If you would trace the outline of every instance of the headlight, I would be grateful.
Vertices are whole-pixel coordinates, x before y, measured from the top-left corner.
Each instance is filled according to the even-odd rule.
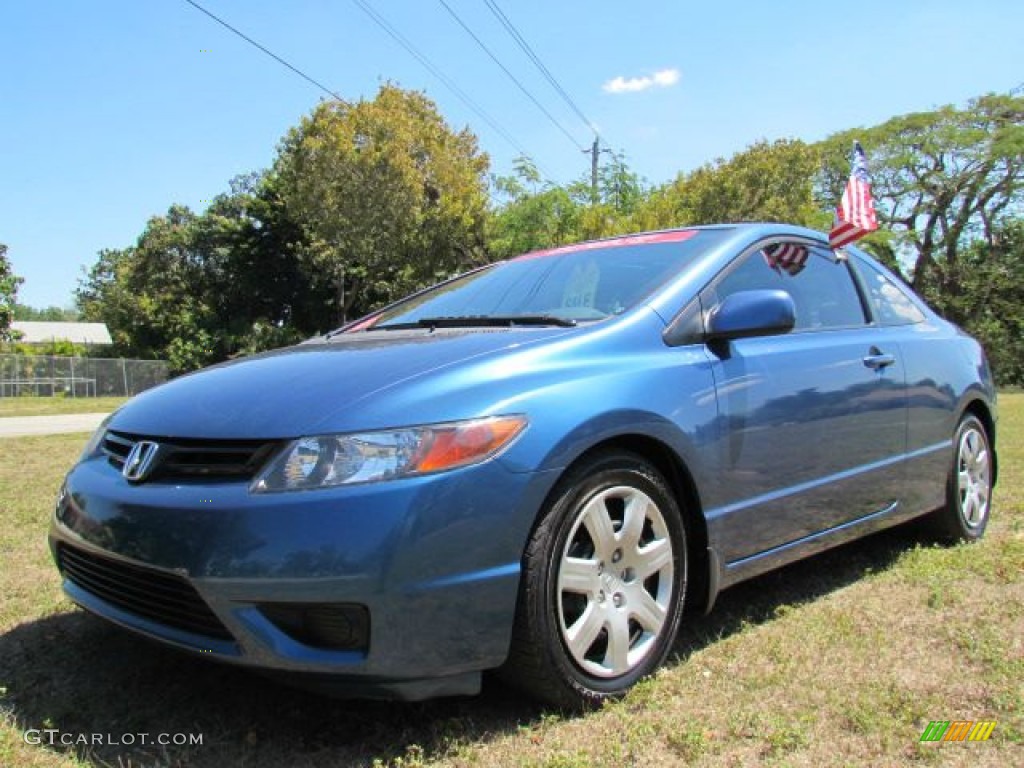
[[[512,441],[525,428],[527,421],[524,416],[503,416],[465,421],[364,433],[305,437],[294,441],[255,478],[249,490],[256,493],[302,490],[381,481],[448,470],[480,462],[495,455]]]
[[[98,454],[104,437],[107,430],[107,426],[115,413],[111,413],[104,418],[96,430],[90,437],[83,450],[78,461],[84,461]]]

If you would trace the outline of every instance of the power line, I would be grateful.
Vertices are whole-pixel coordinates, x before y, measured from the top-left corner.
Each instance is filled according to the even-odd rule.
[[[601,140],[604,138],[591,120],[585,115],[565,89],[554,76],[508,17],[497,4],[496,0],[484,0],[487,6],[520,48],[535,65],[556,91],[583,122],[594,133],[594,141],[589,149],[580,148],[583,153],[591,155],[591,201],[596,204],[599,199],[599,187],[598,182],[600,153],[610,151],[600,147]]]
[[[338,94],[325,86],[264,46],[192,0],[183,0],[195,8],[278,62],[313,85],[347,106],[351,106],[348,101],[344,99]]]
[[[437,78],[475,113],[488,124],[512,146],[525,156],[529,156],[528,152],[498,123],[456,84],[446,75],[442,72],[422,53],[392,25],[372,8],[365,0],[353,0],[353,2],[390,36]]]
[[[474,112],[489,125],[523,156],[529,158],[531,154],[447,76],[439,70],[400,33],[362,0],[353,0],[367,15],[404,48],[447,87]],[[351,103],[336,92],[321,83],[263,45],[202,6],[194,0],[183,0],[187,3],[308,82],[345,106],[352,107]],[[552,182],[549,174],[534,161],[535,166],[540,170],[546,181]]]
[[[533,95],[496,56],[487,46],[458,15],[445,0],[437,0],[464,30],[477,44],[502,70],[517,86],[538,108],[548,119],[551,123],[561,131],[577,149],[584,150],[574,137]]]
[[[495,0],[485,0],[486,4],[493,14],[509,33],[517,44],[537,67],[552,86],[562,97],[570,107],[591,131],[598,135],[598,131],[594,124],[586,117],[566,91],[543,63],[511,21],[497,5]]]

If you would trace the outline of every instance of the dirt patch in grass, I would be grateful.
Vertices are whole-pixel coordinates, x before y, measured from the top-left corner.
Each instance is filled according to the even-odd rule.
[[[529,768],[644,765],[932,766],[1010,766],[1024,763],[1024,493],[1024,395],[1001,399],[1001,475],[990,532],[980,544],[947,548],[924,545],[915,526],[901,527],[832,551],[728,590],[708,617],[689,616],[671,662],[622,701],[586,716],[566,717],[539,707],[491,680],[480,697],[411,704],[336,701],[289,689],[251,673],[185,656],[136,638],[74,608],[64,599],[44,541],[59,478],[81,448],[81,436],[13,439],[0,443],[0,539],[2,606],[0,610],[0,765],[251,766],[375,765],[522,766]],[[50,728],[65,734],[202,734],[202,745],[160,746],[25,744],[25,730]],[[991,739],[984,743],[920,743],[929,720],[997,720]]]

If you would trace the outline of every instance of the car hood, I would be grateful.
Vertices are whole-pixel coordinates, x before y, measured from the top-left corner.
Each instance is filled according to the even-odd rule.
[[[574,332],[563,328],[524,329],[420,330],[356,334],[299,345],[218,365],[174,380],[139,395],[117,412],[108,425],[110,429],[151,437],[253,439],[297,437],[330,430],[344,413],[358,408],[359,402],[400,384],[461,363],[533,345]]]

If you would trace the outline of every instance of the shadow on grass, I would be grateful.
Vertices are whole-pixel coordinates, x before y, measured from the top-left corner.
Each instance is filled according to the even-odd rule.
[[[680,660],[749,624],[760,624],[775,618],[779,608],[809,602],[858,581],[869,573],[881,571],[891,567],[901,555],[915,546],[929,541],[929,535],[917,519],[824,552],[731,587],[720,594],[710,614],[705,617],[699,614],[686,616],[674,649],[675,659]]]
[[[376,757],[386,761],[404,755],[440,758],[460,745],[484,742],[540,720],[545,710],[496,681],[487,679],[481,696],[438,700],[416,704],[334,700],[288,688],[248,671],[181,654],[133,636],[79,610],[19,625],[0,637],[4,696],[0,701],[15,729],[58,729],[54,744],[48,746],[45,732],[40,747],[21,746],[20,750],[46,749],[71,753],[96,766],[246,766],[371,765]],[[868,571],[884,570],[917,541],[912,529],[901,527],[831,551],[723,592],[711,616],[689,616],[675,648],[677,663],[745,624],[769,621],[780,606],[808,602],[859,579]],[[126,734],[144,734],[154,741],[158,734],[202,734],[202,745],[159,746],[126,743]],[[114,743],[61,745],[58,739],[93,739],[95,733]]]

